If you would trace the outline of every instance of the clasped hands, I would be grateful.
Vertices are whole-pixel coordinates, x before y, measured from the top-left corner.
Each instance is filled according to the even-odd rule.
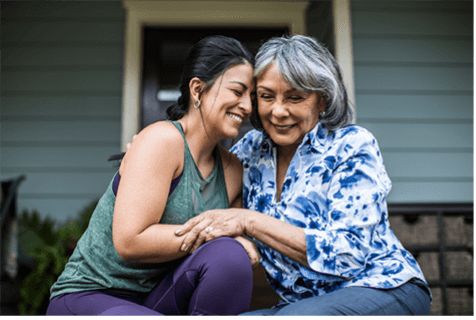
[[[231,237],[240,242],[248,254],[253,267],[257,266],[260,261],[259,254],[253,242],[243,237],[246,231],[246,215],[242,209],[236,209],[232,208],[223,210],[218,209],[206,211],[195,217],[187,221],[180,229],[175,231],[175,235],[184,237],[181,248],[182,251],[188,251],[191,255],[202,243],[210,241],[217,238],[226,236]]]

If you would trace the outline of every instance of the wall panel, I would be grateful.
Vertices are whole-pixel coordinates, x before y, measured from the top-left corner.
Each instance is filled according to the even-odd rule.
[[[43,216],[49,216],[61,223],[73,218],[83,208],[101,196],[117,169],[107,160],[109,156],[120,152],[120,144],[124,34],[124,12],[120,1],[70,1],[66,2],[24,1],[18,2],[1,2],[2,14],[2,67],[1,158],[1,178],[5,179],[23,174],[27,176],[19,190],[18,209],[37,210]]]
[[[388,199],[390,203],[418,203],[473,202],[473,196],[473,45],[473,6],[471,1],[360,1],[352,1],[353,49],[354,53],[357,123],[371,131],[379,142],[389,175],[394,185]]]

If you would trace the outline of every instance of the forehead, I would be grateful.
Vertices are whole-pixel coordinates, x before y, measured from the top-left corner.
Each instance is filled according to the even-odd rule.
[[[233,66],[227,69],[225,73],[223,75],[223,80],[234,82],[232,81],[237,81],[245,83],[248,85],[254,81],[253,76],[253,69],[251,65],[247,63],[245,64],[241,64]]]
[[[273,64],[264,69],[264,70],[261,74],[257,76],[257,86],[264,86],[268,88],[274,88],[272,89],[280,88],[288,90],[294,89],[290,83],[286,81],[279,71],[277,64],[273,62]]]

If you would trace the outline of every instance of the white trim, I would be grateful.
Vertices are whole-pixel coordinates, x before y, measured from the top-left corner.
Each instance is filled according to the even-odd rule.
[[[353,52],[352,39],[351,12],[350,14],[350,0],[333,0],[333,6],[334,26],[336,59],[341,68],[343,79],[347,89],[349,99],[354,107],[355,105],[355,96]]]

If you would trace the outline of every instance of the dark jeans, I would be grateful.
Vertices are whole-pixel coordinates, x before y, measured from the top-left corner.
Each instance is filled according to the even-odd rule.
[[[411,281],[399,287],[392,289],[379,289],[360,287],[350,287],[341,289],[324,295],[303,299],[280,308],[264,309],[241,314],[246,316],[267,315],[274,315],[278,316],[289,315],[429,315],[430,311],[430,297],[427,289],[422,287],[425,284],[419,284]]]
[[[251,302],[252,284],[252,269],[248,255],[239,242],[231,238],[222,237],[201,245],[193,254],[189,256],[173,271],[167,275],[145,299],[138,299],[131,296],[120,295],[104,290],[85,291],[61,295],[53,298],[48,308],[47,315],[188,315],[235,315],[247,311]]]

